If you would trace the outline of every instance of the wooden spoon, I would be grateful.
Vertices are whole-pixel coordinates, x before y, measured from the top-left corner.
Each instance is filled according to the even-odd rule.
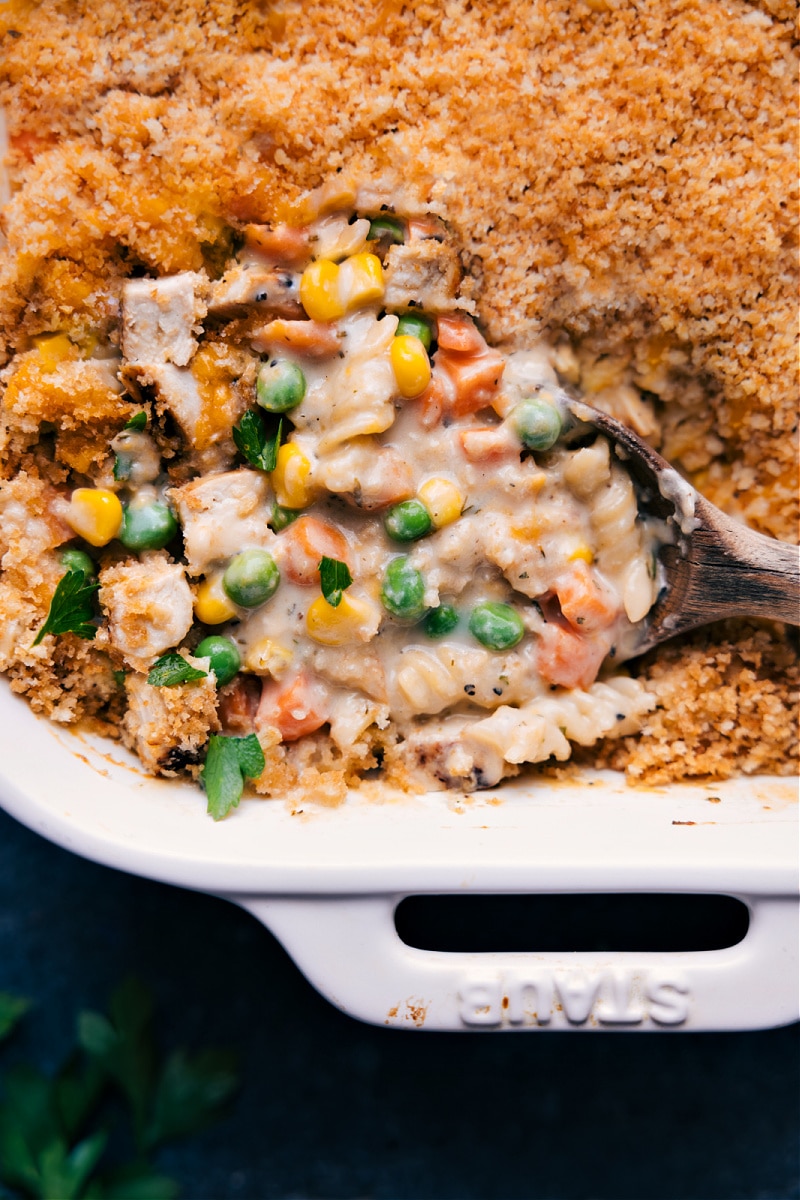
[[[558,400],[578,421],[594,427],[612,442],[617,454],[646,497],[646,509],[657,517],[673,519],[676,527],[676,543],[662,546],[659,556],[665,571],[666,585],[641,628],[641,638],[619,658],[631,658],[671,638],[705,624],[732,617],[751,616],[800,625],[800,549],[750,530],[718,509],[686,482],[673,467],[626,426],[600,411],[561,392]]]

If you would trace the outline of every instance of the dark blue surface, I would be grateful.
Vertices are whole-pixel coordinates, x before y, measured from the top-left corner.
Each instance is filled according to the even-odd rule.
[[[162,1154],[160,1166],[180,1180],[188,1200],[330,1197],[564,1200],[789,1200],[799,1196],[800,1027],[738,1035],[451,1035],[393,1032],[363,1026],[344,1016],[315,994],[271,936],[247,914],[219,900],[144,881],[83,861],[43,841],[0,813],[0,989],[29,995],[37,1004],[13,1045],[13,1055],[58,1064],[72,1038],[75,1013],[84,1006],[103,1008],[114,985],[134,971],[154,990],[166,1040],[195,1046],[221,1043],[238,1049],[245,1068],[244,1086],[231,1117],[201,1137]]]

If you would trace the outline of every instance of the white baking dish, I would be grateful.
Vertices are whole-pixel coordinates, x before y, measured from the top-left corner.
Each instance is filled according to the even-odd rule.
[[[245,801],[231,818],[216,825],[205,815],[204,795],[193,785],[151,779],[121,747],[38,720],[3,684],[0,693],[0,801],[12,815],[53,842],[93,860],[157,880],[218,894],[244,906],[273,931],[314,985],[348,1014],[376,1024],[444,1030],[718,1030],[772,1027],[798,1019],[798,855],[796,782],[763,778],[645,791],[630,788],[611,773],[588,775],[571,784],[509,785],[467,797],[442,794],[371,801],[356,798],[336,810],[311,805],[295,816],[281,802]],[[411,948],[398,939],[393,918],[395,906],[409,893],[629,893],[634,905],[636,893],[717,893],[740,897],[751,911],[745,940],[724,950],[680,953],[440,953]]]

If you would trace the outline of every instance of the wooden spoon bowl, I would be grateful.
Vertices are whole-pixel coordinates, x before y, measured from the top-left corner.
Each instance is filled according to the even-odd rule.
[[[666,585],[642,627],[641,640],[624,656],[630,658],[680,634],[714,621],[743,616],[765,618],[800,625],[800,548],[757,533],[722,512],[686,482],[672,466],[626,426],[606,414],[562,392],[560,404],[580,422],[592,426],[608,438],[631,475],[647,497],[648,510],[658,517],[671,518],[677,528],[675,544],[662,546],[659,556],[666,574]]]

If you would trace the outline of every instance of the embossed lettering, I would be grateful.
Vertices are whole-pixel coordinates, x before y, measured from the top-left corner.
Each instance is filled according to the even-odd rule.
[[[472,977],[464,980],[458,991],[459,1008],[462,1021],[470,1025],[496,1025],[501,1023],[501,982],[499,976],[495,975],[490,977]]]
[[[521,1024],[527,1020],[541,1025],[550,1022],[553,1006],[553,978],[546,972],[536,972],[530,975],[519,975],[507,981],[507,1007],[506,1011],[509,1022],[513,1024]]]
[[[564,1014],[571,1023],[582,1024],[587,1020],[592,1009],[600,987],[601,977],[582,971],[576,971],[565,977],[557,972],[555,979],[555,986],[563,1008]]]
[[[679,1025],[688,1018],[690,1003],[689,987],[683,973],[652,970],[645,972],[619,967],[600,970],[551,970],[538,966],[528,970],[472,973],[462,979],[458,989],[459,1014],[465,1025],[494,1027],[506,1021],[511,1025],[547,1025],[560,1010],[569,1025],[584,1025],[592,1016],[602,1025],[638,1025],[649,1018],[659,1025]]]
[[[641,1002],[634,997],[635,975],[631,970],[611,969],[604,973],[602,984],[601,998],[596,1009],[596,1016],[602,1024],[638,1024],[645,1018],[645,1011]]]
[[[659,1024],[670,1025],[680,1024],[687,1019],[689,1011],[689,988],[685,977],[679,973],[668,976],[652,972],[647,976],[645,992],[649,1005],[650,1017]]]

